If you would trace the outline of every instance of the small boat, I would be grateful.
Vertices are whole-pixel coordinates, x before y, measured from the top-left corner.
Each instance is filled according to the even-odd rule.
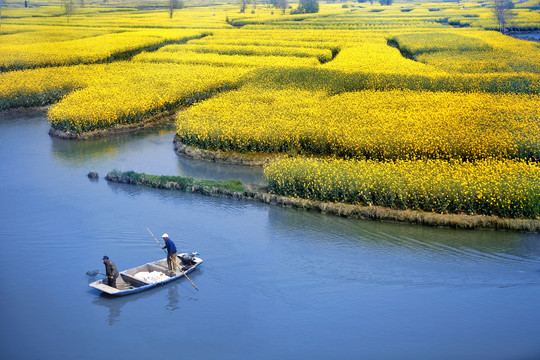
[[[96,281],[89,284],[89,286],[97,289],[105,293],[115,296],[123,296],[143,291],[175,280],[196,269],[203,261],[202,259],[197,257],[192,254],[183,253],[178,255],[178,263],[182,268],[183,272],[178,269],[172,271],[168,269],[166,258],[135,267],[127,270],[121,271],[116,281],[116,288],[107,285],[106,279]]]

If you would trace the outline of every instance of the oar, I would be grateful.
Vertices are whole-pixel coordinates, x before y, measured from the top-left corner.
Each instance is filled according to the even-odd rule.
[[[199,290],[187,275],[181,267],[177,264],[175,260],[171,259],[176,267],[179,269],[190,282],[197,291],[199,291]],[[156,241],[160,247],[167,255],[168,257],[168,253],[162,248],[161,244],[150,230],[147,228],[148,231]]]

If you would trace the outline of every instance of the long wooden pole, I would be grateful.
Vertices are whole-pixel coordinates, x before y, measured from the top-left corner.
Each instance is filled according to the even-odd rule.
[[[175,260],[171,259],[176,267],[179,269],[190,282],[197,291],[199,291],[199,290],[187,275],[181,267],[177,264]],[[151,231],[147,228],[148,231],[156,241],[162,250],[166,252],[168,257],[168,253],[162,248],[160,243]]]

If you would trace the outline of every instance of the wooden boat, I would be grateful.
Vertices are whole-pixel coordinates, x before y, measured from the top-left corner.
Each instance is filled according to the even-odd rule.
[[[168,270],[166,258],[135,267],[127,270],[121,271],[116,281],[116,288],[107,285],[106,279],[96,281],[89,284],[89,286],[97,289],[105,293],[115,296],[123,296],[143,291],[161,285],[168,283],[175,280],[196,269],[203,261],[202,259],[186,253],[179,254],[177,264],[182,267],[184,273],[177,268],[175,271]],[[157,272],[167,276],[162,276],[157,282],[145,281],[135,277],[137,273],[146,272],[150,273]],[[192,261],[181,260],[187,256]]]

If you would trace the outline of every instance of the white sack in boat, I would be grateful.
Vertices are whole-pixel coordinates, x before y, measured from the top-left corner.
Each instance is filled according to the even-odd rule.
[[[139,280],[143,281],[147,283],[156,283],[161,282],[165,280],[170,279],[170,277],[161,272],[157,271],[147,272],[142,271],[144,272],[139,272],[134,275],[135,278]]]

